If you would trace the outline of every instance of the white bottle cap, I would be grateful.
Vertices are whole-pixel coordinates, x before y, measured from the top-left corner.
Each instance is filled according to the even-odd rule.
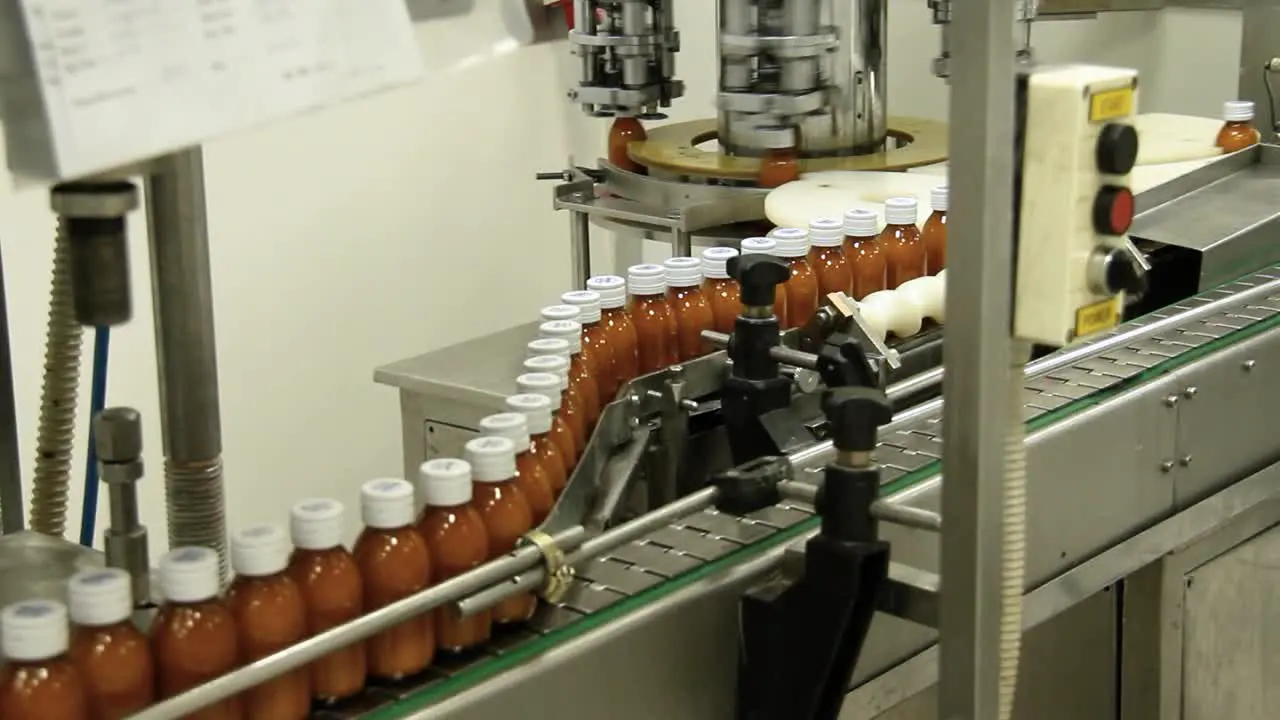
[[[539,435],[549,432],[552,427],[551,402],[546,396],[536,393],[522,393],[506,397],[505,405],[508,411],[521,413],[525,415],[528,432],[532,435]]]
[[[58,602],[50,600],[29,600],[8,605],[0,615],[0,636],[3,642],[0,648],[9,660],[23,662],[46,660],[66,653],[69,646],[69,633],[66,607]]]
[[[1223,120],[1229,122],[1243,122],[1253,120],[1255,116],[1255,105],[1253,101],[1241,100],[1226,101],[1223,106]]]
[[[376,529],[394,529],[411,525],[414,517],[414,501],[412,485],[404,480],[396,478],[384,478],[368,481],[362,485],[361,493],[362,518],[365,526]]]
[[[810,244],[807,230],[803,228],[795,228],[783,227],[772,230],[769,235],[776,243],[775,256],[789,258],[803,257],[809,252]]]
[[[205,601],[217,597],[220,587],[220,574],[218,554],[206,547],[189,546],[174,549],[162,556],[159,568],[161,590],[165,598],[171,602],[188,603]]]
[[[442,458],[426,461],[419,466],[419,490],[426,505],[437,507],[455,507],[468,503],[472,497],[472,474],[471,465],[463,460],[451,458]]]
[[[666,286],[676,288],[683,288],[697,286],[701,284],[703,278],[702,267],[702,261],[696,258],[688,257],[673,257],[664,262]]]
[[[600,318],[601,300],[600,293],[590,290],[572,291],[562,294],[561,299],[564,303],[578,307],[582,313],[577,319],[580,323],[587,324],[598,322]]]
[[[527,358],[534,358],[544,356],[556,356],[569,358],[571,354],[571,346],[569,341],[563,338],[553,337],[541,337],[527,343]]]
[[[519,375],[516,379],[517,386],[521,394],[538,394],[544,396],[550,403],[550,410],[554,411],[560,409],[562,394],[562,382],[558,373],[536,372],[532,372]]]
[[[727,263],[730,258],[735,257],[739,254],[736,249],[727,247],[711,247],[702,252],[702,272],[705,277],[711,279],[725,279],[729,277]]]
[[[547,373],[555,375],[559,380],[561,393],[568,388],[569,362],[565,356],[555,355],[545,355],[531,358],[524,361],[523,368],[527,373]]]
[[[578,321],[583,311],[578,306],[569,304],[560,304],[545,307],[541,309],[540,316],[543,321],[572,320]]]
[[[272,524],[262,524],[242,529],[232,533],[230,540],[230,554],[233,568],[237,575],[249,577],[260,577],[272,575],[282,572],[286,569],[291,548],[284,530],[280,526]]]
[[[626,290],[626,280],[620,276],[610,275],[591,277],[587,282],[587,289],[598,293],[600,300],[600,308],[605,309],[619,308],[625,306]]]
[[[664,266],[655,264],[641,264],[628,267],[628,288],[631,295],[645,296],[661,294],[666,291],[665,270]]]
[[[518,454],[528,449],[530,445],[530,436],[526,417],[521,412],[506,412],[486,416],[480,420],[480,429],[482,434],[503,437],[511,440]]]
[[[541,339],[560,339],[568,342],[570,354],[579,354],[582,350],[582,325],[576,320],[564,319],[566,320],[549,320],[539,325],[539,334]]]
[[[291,508],[290,517],[291,539],[294,546],[307,550],[326,550],[342,545],[344,506],[339,501],[326,498],[314,498],[301,501]]]
[[[464,447],[465,457],[472,467],[473,479],[477,482],[501,482],[509,480],[516,475],[515,444],[507,437],[488,436],[469,440]]]
[[[103,568],[78,572],[69,580],[68,595],[70,615],[73,622],[79,625],[94,627],[112,625],[125,621],[131,616],[133,609],[131,578],[126,570],[115,568]]]
[[[918,200],[910,197],[895,197],[886,199],[885,204],[885,216],[887,225],[910,225],[917,223],[918,207]]]
[[[774,239],[765,237],[751,237],[741,241],[740,246],[742,255],[757,254],[765,254],[770,255],[775,254],[777,243]]]
[[[873,237],[879,234],[878,218],[876,213],[862,208],[855,208],[844,212],[844,228],[846,236],[855,237]]]
[[[946,212],[948,208],[949,189],[947,184],[934,187],[931,191],[930,197],[932,210],[936,212]]]
[[[810,223],[808,237],[813,247],[838,247],[843,243],[844,235],[844,224],[842,219],[821,217],[813,219]]]

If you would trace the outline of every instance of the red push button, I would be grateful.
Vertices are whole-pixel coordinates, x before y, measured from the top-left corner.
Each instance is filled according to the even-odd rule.
[[[1134,216],[1134,196],[1128,188],[1116,186],[1103,186],[1095,198],[1093,209],[1093,224],[1096,232],[1105,235],[1124,235],[1130,227]]]

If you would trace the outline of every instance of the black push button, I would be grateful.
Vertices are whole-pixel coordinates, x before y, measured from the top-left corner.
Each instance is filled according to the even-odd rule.
[[[1133,126],[1125,124],[1109,123],[1103,127],[1099,135],[1096,151],[1096,162],[1099,171],[1105,174],[1124,175],[1129,173],[1135,165],[1138,152],[1138,135]]]

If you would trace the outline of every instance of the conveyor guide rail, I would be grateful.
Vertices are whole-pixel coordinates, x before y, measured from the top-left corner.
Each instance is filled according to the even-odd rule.
[[[353,717],[388,719],[401,717],[507,669],[557,644],[742,559],[790,540],[817,526],[811,507],[789,501],[740,518],[710,510],[699,512],[579,568],[572,586],[560,604],[542,606],[526,629],[497,637],[481,654],[458,661],[436,663],[429,677],[412,687],[370,689],[359,706],[315,713],[315,717],[330,720]],[[1280,266],[1273,266],[1123,325],[1091,343],[1095,345],[1112,336],[1129,336],[1129,340],[1040,375],[1035,372],[1052,363],[1032,364],[1024,389],[1024,418],[1034,430],[1105,400],[1116,392],[1172,370],[1227,345],[1244,340],[1280,324]],[[883,467],[882,497],[938,474],[942,447],[941,404],[936,400],[917,411],[909,411],[884,429],[875,457]],[[1223,306],[1209,314],[1144,330],[1155,323],[1219,301]],[[814,466],[796,474],[799,480],[822,469]],[[1256,291],[1263,285],[1273,285],[1263,294]],[[1244,293],[1237,303],[1229,300]]]

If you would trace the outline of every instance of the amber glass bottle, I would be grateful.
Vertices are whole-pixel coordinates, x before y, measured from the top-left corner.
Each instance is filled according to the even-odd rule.
[[[515,482],[516,467],[515,446],[510,440],[500,437],[483,437],[468,441],[464,447],[465,457],[471,465],[474,483],[472,505],[482,517],[489,539],[489,557],[493,558],[507,553],[514,549],[518,541],[533,528],[532,515],[527,501]],[[500,624],[521,622],[529,618],[536,607],[536,598],[529,593],[504,600],[493,608],[493,622]]]
[[[91,716],[86,688],[76,666],[68,655],[69,643],[66,608],[61,603],[47,600],[29,600],[8,605],[0,614],[0,633],[5,663],[0,669],[0,718],[7,720],[89,720]]]
[[[155,701],[155,665],[147,639],[131,621],[134,604],[129,572],[114,568],[81,571],[71,578],[68,588],[69,609],[73,625],[70,655],[84,683],[92,720],[119,720],[145,708]]]
[[[740,241],[741,255],[758,254],[776,255],[777,243],[775,239],[766,237],[751,237]],[[777,286],[775,294],[774,314],[777,318],[781,329],[786,329],[791,326],[788,324],[789,316],[789,298],[787,292],[787,283],[783,282]]]
[[[227,602],[237,623],[241,662],[247,664],[281,651],[306,638],[306,607],[298,586],[286,572],[290,550],[285,530],[275,525],[259,525],[239,530],[231,535],[231,560],[236,576],[227,594]],[[311,702],[310,677],[306,667],[301,667],[262,683],[247,691],[243,697],[246,718],[253,720],[294,720],[308,717]]]
[[[1255,104],[1251,101],[1245,101],[1237,100],[1224,103],[1223,114],[1224,125],[1220,129],[1215,142],[1216,146],[1222,148],[1225,153],[1235,152],[1252,146],[1260,142],[1260,135],[1253,124],[1255,113]]]
[[[727,261],[738,254],[736,249],[725,247],[713,247],[702,251],[702,271],[704,278],[702,291],[712,311],[712,328],[718,332],[729,334],[733,331],[734,323],[742,308],[737,281],[728,276]]]
[[[344,506],[336,500],[317,498],[298,503],[290,511],[291,540],[295,547],[289,565],[289,572],[300,589],[306,610],[308,635],[318,634],[358,618],[364,611],[363,581],[354,557],[342,544]],[[367,674],[366,643],[357,642],[315,661],[310,667],[312,697],[324,705],[354,696],[364,688]]]
[[[767,148],[760,162],[757,185],[762,188],[775,188],[792,181],[799,179],[800,173],[794,128],[786,127],[761,129],[758,133],[762,138]]]
[[[354,554],[365,585],[365,605],[370,612],[423,590],[432,580],[430,556],[425,542],[415,528],[413,488],[408,482],[398,479],[380,479],[367,482],[361,488],[362,514],[365,526],[354,547]],[[369,674],[374,677],[394,680],[417,674],[429,666],[435,656],[434,612],[429,612],[406,621],[374,636],[368,641]]]
[[[825,304],[827,295],[837,292],[852,293],[852,279],[851,268],[846,259],[844,247],[844,224],[842,219],[820,217],[810,221],[809,236],[811,247],[808,258],[809,265],[817,276],[820,302]]]
[[[532,452],[532,446],[525,414],[517,412],[506,412],[483,417],[479,423],[481,434],[504,437],[511,440],[516,449],[517,472],[515,482],[529,503],[535,526],[540,525],[550,513],[555,501],[555,494],[549,474],[541,462]]]
[[[599,389],[583,358],[582,333],[581,324],[574,320],[543,321],[539,326],[540,339],[561,340],[568,344],[569,383],[581,404],[587,438],[598,421],[601,410]]]
[[[576,464],[578,454],[572,432],[560,414],[563,394],[563,381],[559,375],[545,372],[524,373],[516,378],[516,384],[520,393],[531,393],[543,395],[550,401],[550,408],[552,415],[551,427],[546,435],[556,447],[565,464],[566,472],[571,474]]]
[[[587,282],[587,289],[598,293],[600,297],[601,317],[600,322],[605,328],[608,334],[608,343],[612,349],[615,373],[619,383],[624,384],[638,375],[638,354],[636,333],[625,308],[626,294],[626,282],[624,278],[612,275],[592,277]]]
[[[903,283],[924,275],[926,266],[926,253],[919,229],[916,224],[918,217],[918,200],[910,197],[888,198],[885,203],[886,228],[880,234],[878,242],[886,260],[886,289],[895,289]]]
[[[437,583],[467,572],[489,559],[488,535],[484,522],[478,511],[470,505],[473,495],[471,464],[463,460],[449,458],[426,461],[419,469],[419,491],[425,504],[416,525],[430,552]],[[492,619],[489,610],[465,618],[457,616],[448,606],[436,610],[436,629],[437,649],[456,654],[474,648],[489,639]]]
[[[629,312],[637,337],[638,371],[641,376],[652,373],[678,362],[678,338],[674,314],[666,296],[665,270],[662,265],[650,264],[632,265],[628,270],[628,288],[631,296]]]
[[[711,305],[703,291],[702,261],[698,258],[684,257],[675,257],[664,261],[668,300],[674,314],[677,339],[677,354],[679,362],[689,360],[706,353],[701,333],[712,328],[715,320]]]
[[[507,397],[505,404],[508,411],[522,413],[525,417],[530,439],[530,453],[546,473],[554,496],[558,498],[568,481],[568,467],[557,445],[550,436],[553,421],[551,400],[545,395],[536,393],[523,393]]]
[[[646,168],[630,158],[628,151],[628,147],[631,142],[645,140],[648,136],[640,120],[633,115],[619,115],[614,120],[610,128],[608,139],[607,155],[610,162],[621,169],[637,173],[644,173]]]
[[[850,267],[852,283],[852,295],[855,300],[860,300],[873,293],[886,289],[887,276],[886,259],[880,247],[878,220],[876,213],[863,209],[851,209],[844,214],[845,249],[846,259]]]
[[[820,295],[819,279],[808,261],[810,246],[807,230],[802,228],[777,228],[769,234],[776,244],[773,254],[788,264],[790,271],[790,276],[784,284],[787,298],[787,318],[786,327],[801,327],[809,321],[818,308]]]
[[[608,341],[609,332],[601,322],[600,295],[593,290],[565,292],[560,298],[566,305],[578,308],[581,314],[576,318],[582,325],[582,342],[585,356],[600,393],[600,405],[602,409],[616,398],[619,385],[612,348]]]
[[[159,697],[168,698],[216,678],[234,669],[240,663],[239,636],[233,615],[218,595],[220,582],[219,560],[215,551],[202,547],[182,547],[170,551],[160,561],[160,584],[165,599],[151,625],[152,652],[157,666],[157,688]],[[237,695],[186,716],[200,720],[235,720],[244,717],[241,700]]]
[[[569,380],[569,364],[568,358],[560,355],[531,357],[522,364],[526,374],[536,374],[543,373],[553,375],[558,378],[562,401],[556,417],[568,431],[572,442],[571,446],[567,444],[561,448],[569,451],[572,447],[572,458],[575,465],[585,449],[587,437],[581,405],[581,400]]]
[[[926,255],[926,275],[935,275],[945,268],[946,252],[948,199],[949,193],[947,184],[933,188],[931,192],[931,202],[932,212],[922,228],[921,233]]]
[[[556,338],[565,340],[569,343],[570,357],[570,378],[584,397],[590,430],[598,421],[603,408],[609,402],[596,379],[600,374],[600,364],[596,349],[584,342],[584,328],[579,319],[582,315],[580,307],[569,305],[555,305],[543,309],[544,322],[539,325],[539,338]],[[573,316],[546,320],[548,314],[568,315],[571,310]]]

